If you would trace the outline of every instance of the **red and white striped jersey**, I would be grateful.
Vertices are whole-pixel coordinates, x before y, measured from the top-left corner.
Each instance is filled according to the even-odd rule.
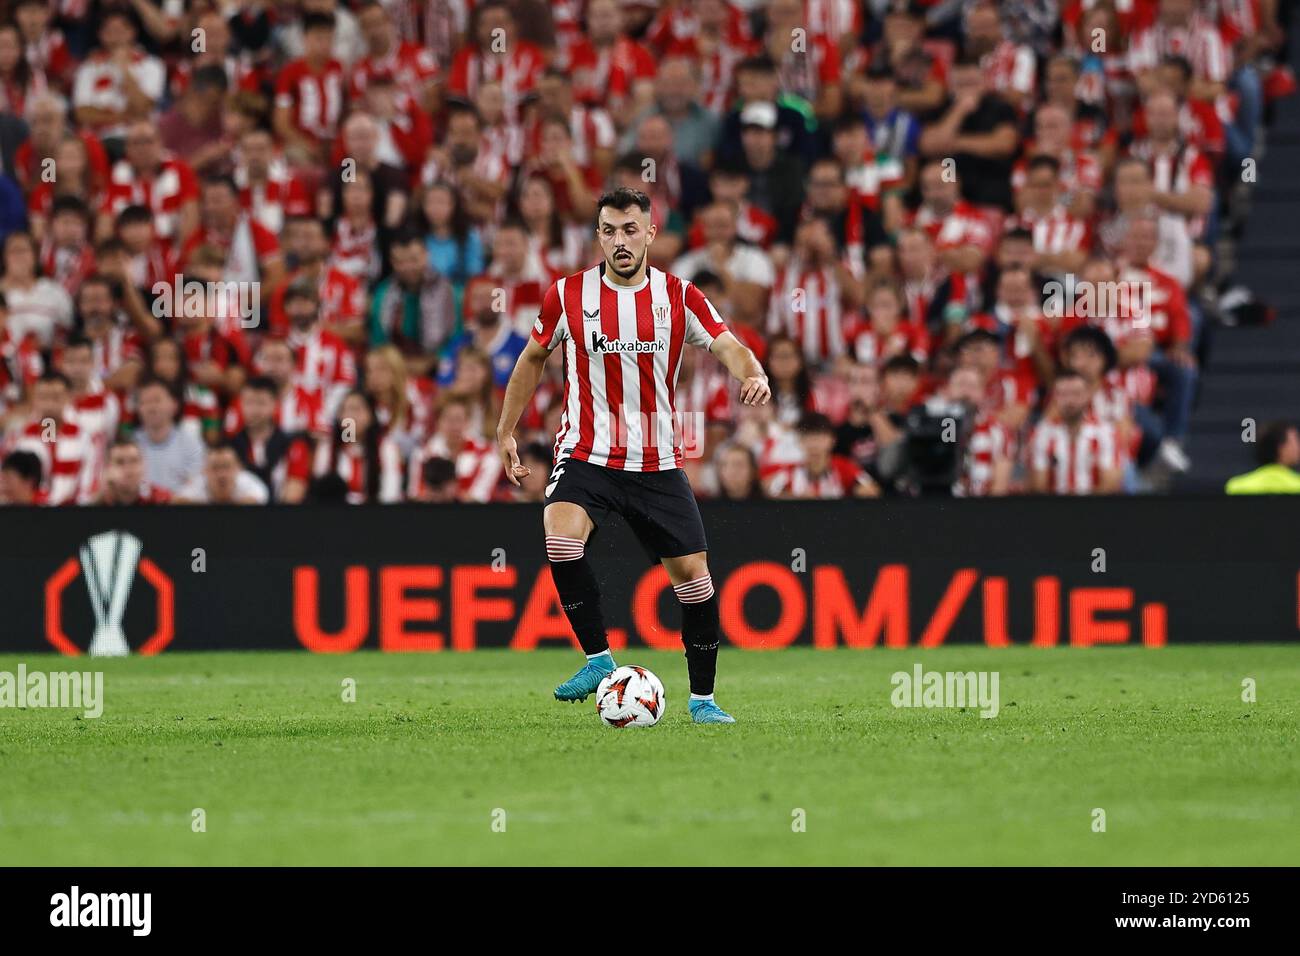
[[[0,414],[5,413],[9,407],[19,402],[44,371],[44,363],[39,342],[34,334],[29,333],[20,337],[13,336],[7,327],[0,326]]]
[[[315,477],[321,477],[333,470],[344,480],[348,488],[346,500],[349,504],[362,504],[368,501],[365,450],[362,442],[348,442],[339,447],[330,441],[321,441],[317,446],[312,472]],[[402,464],[400,450],[392,439],[385,437],[380,441],[378,460],[379,466],[377,500],[382,504],[402,501]]]
[[[1049,493],[1065,495],[1084,495],[1097,493],[1103,471],[1120,468],[1120,456],[1114,427],[1111,423],[1098,421],[1094,415],[1088,412],[1074,432],[1056,418],[1046,418],[1034,428],[1030,441],[1030,467],[1036,472],[1047,471]]]
[[[96,257],[93,248],[89,242],[76,247],[56,246],[51,236],[47,235],[42,243],[40,261],[42,273],[60,284],[71,296],[75,296],[82,282],[96,270]]]
[[[126,160],[121,160],[112,167],[109,185],[103,200],[102,211],[115,218],[128,205],[143,205],[154,214],[154,230],[156,237],[173,243],[178,236],[180,213],[183,206],[191,201],[197,202],[199,196],[198,181],[191,167],[182,159],[167,154],[154,173],[147,175],[137,174]]]
[[[282,431],[292,434],[301,432],[316,435],[328,431],[328,424],[324,414],[322,393],[318,390],[310,390],[294,383],[285,388],[278,401],[274,419],[276,424]],[[223,429],[227,436],[233,436],[244,428],[241,397],[237,395],[231,401],[224,418]]]
[[[975,246],[986,252],[991,251],[995,243],[995,234],[993,224],[989,217],[964,200],[958,200],[946,215],[940,216],[927,206],[923,204],[905,218],[907,225],[923,229],[935,245],[936,251],[941,252],[971,246]]]
[[[294,352],[297,366],[296,385],[309,391],[321,391],[325,398],[324,413],[330,418],[348,390],[357,384],[357,369],[353,352],[340,337],[317,324],[307,333],[291,332],[287,340]]]
[[[1010,40],[1004,40],[980,60],[988,88],[1000,93],[1010,92],[1030,97],[1036,90],[1037,64],[1033,49],[1026,45],[1017,44]]]
[[[1037,253],[1048,255],[1089,250],[1091,243],[1091,231],[1087,222],[1070,215],[1064,206],[1058,204],[1047,214],[1039,214],[1029,208],[1007,220],[1003,229],[1008,232],[1018,228],[1026,228],[1032,233],[1034,248]]]
[[[85,434],[73,422],[47,423],[35,419],[24,427],[10,450],[32,451],[41,461],[42,475],[41,488],[45,495],[44,503],[51,505],[76,504],[84,491],[84,472],[91,452]]]
[[[546,57],[538,46],[528,40],[517,40],[506,53],[482,52],[473,46],[465,46],[457,52],[450,67],[447,86],[449,91],[473,102],[482,83],[496,82],[500,84],[504,98],[504,112],[511,121],[519,121],[521,101],[525,94],[532,91],[546,66]],[[575,81],[575,93],[578,85]]]
[[[1060,163],[1059,181],[1061,190],[1061,201],[1068,204],[1070,196],[1079,191],[1098,193],[1102,187],[1104,175],[1101,163],[1092,152],[1072,148],[1054,156]],[[1011,177],[1012,189],[1018,192],[1023,186],[1027,178],[1029,158],[1039,154],[1032,140],[1024,145],[1025,156],[1014,165]]]
[[[1130,398],[1121,381],[1108,375],[1099,384],[1093,394],[1091,408],[1093,415],[1100,421],[1118,424],[1128,421],[1131,417],[1131,403]]]
[[[337,135],[343,108],[346,83],[342,65],[335,60],[330,60],[319,74],[314,72],[303,58],[287,64],[280,72],[276,85],[275,107],[288,109],[295,127],[302,133],[316,140],[333,140]]]
[[[805,14],[810,35],[825,37],[833,43],[839,43],[841,38],[845,36],[856,37],[862,31],[863,4],[849,0],[805,0]]]
[[[423,86],[440,72],[438,62],[431,51],[410,41],[400,41],[394,44],[386,56],[380,57],[369,55],[356,62],[352,67],[349,96],[353,99],[359,99],[363,94],[371,78],[379,73],[390,73],[399,87],[407,95],[418,98],[421,94]]]
[[[813,475],[805,463],[785,466],[772,472],[766,482],[766,491],[773,497],[785,496],[803,499],[838,499],[851,496],[856,486],[866,480],[865,473],[851,458],[832,454],[825,472]]]
[[[852,344],[852,354],[857,362],[875,366],[896,355],[909,354],[921,362],[926,362],[929,352],[929,332],[922,326],[917,326],[909,322],[901,322],[889,333],[880,332],[870,322],[862,321],[853,327],[850,333]]]
[[[145,362],[145,346],[140,334],[127,327],[124,319],[113,324],[102,338],[92,339],[92,352],[95,377],[102,379],[111,378],[128,362]]]
[[[1128,52],[1130,69],[1136,73],[1157,66],[1165,56],[1178,56],[1187,59],[1191,64],[1195,78],[1218,83],[1226,82],[1231,71],[1231,52],[1226,47],[1220,34],[1211,22],[1198,13],[1194,13],[1187,27],[1172,27],[1158,21],[1131,37]]]
[[[311,198],[301,179],[293,173],[285,161],[279,156],[270,163],[267,179],[263,182],[255,183],[250,181],[247,167],[241,164],[234,170],[234,177],[239,190],[240,204],[254,222],[275,234],[282,234],[286,217],[310,215],[313,211]]]
[[[114,437],[122,418],[122,404],[117,395],[103,385],[102,379],[94,378],[87,393],[72,398],[67,416],[69,421],[77,426],[86,440],[85,495],[91,497],[98,493],[108,446]]]
[[[535,322],[536,316],[543,303],[544,291],[551,277],[540,271],[546,267],[540,257],[530,263],[521,277],[506,277],[494,268],[489,268],[487,275],[494,286],[504,292],[505,314],[512,328],[521,335],[528,335]]]
[[[680,431],[675,414],[675,392],[683,345],[709,348],[727,328],[710,302],[693,284],[652,266],[639,286],[624,288],[606,278],[604,263],[560,279],[548,287],[531,337],[549,351],[563,345],[565,376],[562,419],[555,441],[556,461],[568,457],[623,471],[656,471],[680,467],[683,460]]]
[[[778,271],[770,299],[767,326],[769,335],[786,334],[800,345],[807,360],[816,365],[848,352],[845,310],[843,306],[843,292],[832,267],[806,268],[795,259]]]
[[[752,45],[746,42],[733,42],[725,39],[719,40],[697,36],[686,39],[675,40],[668,46],[665,56],[685,57],[695,62],[699,73],[699,98],[702,105],[716,116],[723,116],[730,106],[736,68],[746,56]]]
[[[1215,184],[1214,168],[1204,154],[1193,145],[1181,143],[1172,152],[1164,151],[1158,152],[1148,138],[1133,142],[1129,151],[1132,156],[1146,162],[1151,172],[1154,187],[1157,191],[1180,194],[1187,193],[1192,186],[1204,186],[1212,189]],[[1199,238],[1205,227],[1205,217],[1187,217],[1189,232],[1193,238]]]
[[[378,231],[374,221],[370,220],[360,225],[347,218],[340,217],[336,223],[328,264],[360,281],[369,282],[379,278],[382,266],[379,251]]]
[[[1131,405],[1150,406],[1154,398],[1157,381],[1156,376],[1149,365],[1142,364],[1123,368],[1116,368],[1107,373],[1107,381],[1119,385],[1127,395]]]
[[[458,453],[452,454],[443,436],[436,434],[412,454],[408,469],[407,495],[410,500],[418,500],[423,488],[423,466],[431,458],[442,458],[452,462],[455,468],[459,500],[466,502],[486,502],[490,500],[502,474],[500,461],[495,448],[472,436],[468,437]]]
[[[625,35],[619,37],[608,47],[598,49],[584,36],[570,48],[565,63],[560,65],[573,77],[574,97],[580,101],[590,104],[606,103],[611,98],[620,99],[630,95],[636,81],[653,79],[656,72],[656,61],[650,50],[640,43]]]
[[[993,417],[986,415],[979,415],[969,436],[961,469],[954,491],[955,495],[963,497],[981,497],[990,494],[996,462],[1014,458],[1014,438],[1004,426]]]

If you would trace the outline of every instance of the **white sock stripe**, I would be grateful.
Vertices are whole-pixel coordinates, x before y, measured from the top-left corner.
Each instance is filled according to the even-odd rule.
[[[579,559],[583,557],[585,549],[585,542],[580,539],[571,538],[563,536],[552,535],[545,538],[547,556],[550,561],[566,561]]]
[[[700,578],[674,586],[675,592],[682,603],[700,603],[708,600],[714,595],[714,590],[711,575],[706,575]]]

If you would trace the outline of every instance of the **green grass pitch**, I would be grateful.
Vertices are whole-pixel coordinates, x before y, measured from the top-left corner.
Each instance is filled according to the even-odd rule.
[[[696,727],[686,713],[685,663],[679,654],[629,651],[618,659],[651,667],[666,683],[669,708],[655,729],[614,731],[599,724],[593,703],[558,704],[550,693],[581,661],[573,652],[318,656],[301,653],[185,653],[110,661],[24,656],[28,671],[101,668],[105,673],[105,715],[82,720],[66,709],[0,709],[0,862],[7,864],[916,864],[1255,865],[1300,863],[1300,652],[1291,646],[1237,646],[1086,650],[722,651],[718,700],[741,721],[733,727]],[[919,662],[928,670],[997,670],[1002,712],[984,720],[972,709],[895,709],[889,676]],[[1244,678],[1257,682],[1257,703],[1242,702]],[[356,680],[356,703],[342,701],[344,679]],[[195,808],[205,811],[206,833],[191,827]],[[16,672],[19,657],[0,657],[0,671]],[[1105,832],[1094,832],[1094,808],[1105,810]]]

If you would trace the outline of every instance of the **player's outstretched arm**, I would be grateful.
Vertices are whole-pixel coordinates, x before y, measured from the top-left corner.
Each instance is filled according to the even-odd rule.
[[[767,377],[761,365],[751,350],[737,339],[730,331],[724,331],[714,341],[710,350],[728,370],[731,375],[742,383],[740,395],[742,403],[749,405],[762,405],[767,403],[771,395]]]
[[[497,437],[502,463],[507,477],[514,485],[519,486],[519,479],[530,475],[530,469],[520,464],[514,431],[525,407],[537,388],[550,352],[530,337],[519,358],[508,382],[497,428]]]

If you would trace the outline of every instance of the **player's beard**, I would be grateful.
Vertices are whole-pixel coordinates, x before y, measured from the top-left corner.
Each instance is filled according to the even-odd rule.
[[[629,260],[620,260],[613,257],[609,260],[608,265],[620,278],[627,279],[634,275],[640,269],[645,257],[645,251],[643,251],[640,257],[633,257],[631,266],[620,267],[619,262]]]

